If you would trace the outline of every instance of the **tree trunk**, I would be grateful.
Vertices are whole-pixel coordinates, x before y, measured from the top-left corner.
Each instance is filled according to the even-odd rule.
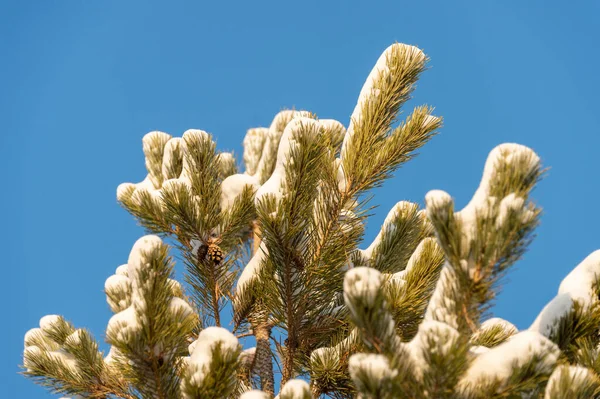
[[[256,350],[252,368],[254,373],[259,376],[262,391],[274,396],[274,379],[273,364],[270,343],[270,339],[271,327],[268,323],[268,315],[262,315],[255,321],[251,321],[253,332],[256,339]],[[260,228],[256,220],[253,224],[253,255],[259,250],[260,244]],[[256,313],[261,314],[262,310],[256,308]],[[258,308],[262,305],[257,304]]]
[[[269,394],[274,395],[274,378],[272,358],[270,346],[270,336],[271,328],[266,323],[262,323],[253,327],[253,332],[256,338],[256,350],[254,360],[254,364],[253,371],[259,376],[262,390]]]

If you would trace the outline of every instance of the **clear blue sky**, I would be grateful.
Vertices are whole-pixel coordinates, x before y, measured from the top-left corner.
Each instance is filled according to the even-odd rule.
[[[556,1],[450,2],[357,1],[251,2],[57,1],[2,2],[0,8],[0,80],[2,203],[2,300],[5,316],[0,333],[5,346],[0,361],[0,386],[4,397],[45,398],[50,395],[16,374],[22,351],[22,335],[45,314],[61,313],[78,326],[88,326],[101,339],[110,314],[102,291],[105,279],[126,260],[131,246],[143,232],[128,214],[117,205],[114,191],[120,182],[141,180],[145,176],[140,138],[150,130],[162,130],[178,136],[189,127],[213,132],[221,149],[240,151],[246,128],[269,124],[274,114],[284,106],[315,111],[320,117],[338,119],[346,125],[362,84],[381,51],[394,41],[417,45],[431,57],[431,69],[423,75],[411,104],[429,103],[446,119],[442,133],[423,149],[422,154],[375,194],[379,209],[368,225],[367,240],[375,235],[389,208],[398,200],[422,201],[429,189],[446,189],[462,207],[477,187],[488,152],[499,143],[516,142],[531,146],[552,169],[535,192],[535,200],[545,208],[539,235],[522,262],[513,270],[494,311],[524,329],[556,291],[562,277],[600,244],[599,176],[600,102],[598,2],[577,2],[578,6]]]

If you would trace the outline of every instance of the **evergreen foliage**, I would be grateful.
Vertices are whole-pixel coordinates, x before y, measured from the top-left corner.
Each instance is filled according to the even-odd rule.
[[[439,190],[427,193],[425,209],[406,201],[398,202],[389,212],[379,234],[367,248],[360,249],[370,205],[369,190],[379,186],[436,134],[443,123],[430,106],[418,106],[402,122],[397,119],[427,63],[427,57],[416,47],[395,43],[382,54],[364,85],[348,125],[304,111],[286,110],[277,114],[269,127],[250,128],[244,140],[244,172],[239,173],[232,153],[219,152],[211,135],[201,130],[187,130],[181,138],[153,131],[142,138],[148,174],[142,182],[120,184],[116,199],[149,234],[137,240],[128,259],[105,283],[106,300],[113,313],[105,334],[111,352],[103,354],[89,331],[76,328],[60,316],[46,316],[24,337],[23,374],[55,393],[90,398],[209,398],[278,399],[341,398],[600,398],[600,250],[590,255],[563,280],[558,291],[529,329],[521,331],[507,321],[489,315],[503,277],[525,252],[540,218],[540,209],[529,196],[544,173],[537,155],[529,148],[516,144],[502,144],[490,152],[479,187],[467,207],[457,211],[450,195]],[[173,279],[174,255],[185,265],[185,287]],[[253,335],[257,346],[244,349],[240,339]]]

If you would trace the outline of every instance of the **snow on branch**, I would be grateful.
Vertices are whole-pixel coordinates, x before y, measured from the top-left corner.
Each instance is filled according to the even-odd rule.
[[[182,398],[227,397],[232,393],[236,386],[236,376],[235,371],[239,365],[241,349],[237,339],[226,329],[219,327],[208,327],[199,334],[198,339],[189,346],[190,358],[185,358],[181,383]]]
[[[455,212],[453,200],[447,193],[437,190],[429,192],[426,197],[427,215],[433,225],[439,243],[445,253],[447,261],[426,317],[448,323],[459,329],[474,332],[478,329],[482,315],[486,312],[495,296],[495,288],[510,266],[522,256],[533,236],[533,231],[537,224],[540,210],[529,200],[529,194],[542,174],[538,156],[529,148],[515,144],[504,144],[495,148],[488,157],[481,182],[471,200],[461,211]]]
[[[416,106],[403,121],[398,118],[429,58],[415,46],[395,43],[384,51],[364,83],[348,125],[306,111],[284,110],[275,115],[269,126],[247,129],[242,158],[246,169],[240,171],[232,152],[219,151],[211,133],[191,128],[178,137],[154,130],[141,139],[147,175],[139,182],[118,185],[117,200],[149,233],[135,242],[128,259],[104,283],[107,304],[113,313],[105,330],[110,352],[103,354],[90,333],[55,315],[44,316],[24,337],[23,373],[52,392],[74,397],[171,398],[309,399],[325,396],[336,398],[503,398],[507,397],[590,398],[600,395],[600,250],[589,255],[561,283],[556,297],[547,304],[528,330],[519,332],[511,322],[489,315],[501,279],[525,252],[540,218],[540,210],[529,197],[543,173],[538,154],[525,146],[509,143],[494,148],[488,157],[479,186],[466,206],[457,211],[451,195],[436,189],[425,196],[426,210],[408,201],[398,201],[389,212],[376,238],[364,249],[360,249],[369,210],[369,190],[379,186],[436,134],[443,123],[430,106]],[[174,280],[173,249],[185,266],[185,285]],[[233,333],[223,327],[231,321]]]

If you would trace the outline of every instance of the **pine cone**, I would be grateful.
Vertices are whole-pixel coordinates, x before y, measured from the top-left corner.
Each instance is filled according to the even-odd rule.
[[[208,258],[216,264],[218,264],[222,261],[224,257],[223,252],[219,246],[215,244],[210,244],[208,248],[207,255]]]
[[[200,244],[198,248],[196,253],[197,257],[198,260],[201,261],[207,256],[208,248],[208,246],[204,244]]]

